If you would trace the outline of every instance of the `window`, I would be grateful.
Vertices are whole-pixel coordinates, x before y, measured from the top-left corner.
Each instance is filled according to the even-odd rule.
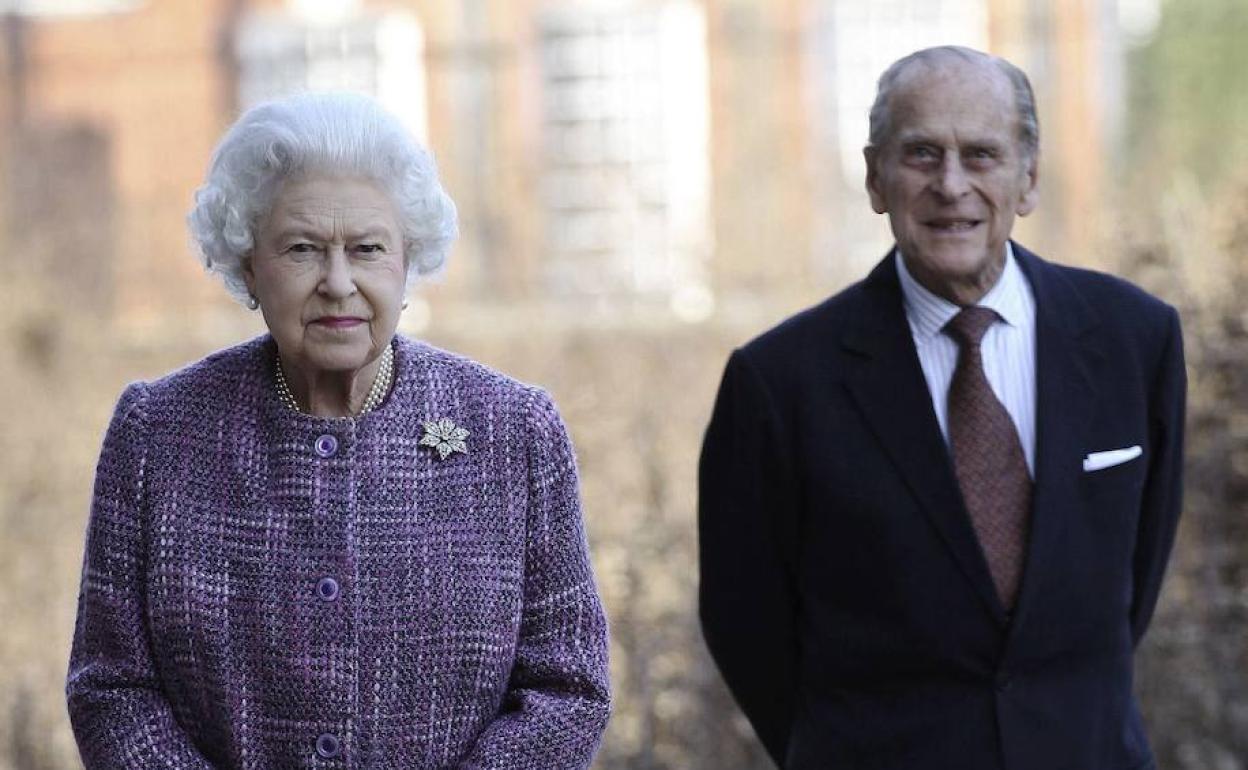
[[[710,243],[708,204],[709,177],[707,60],[704,12],[690,1],[605,8],[577,7],[555,10],[540,15],[543,156],[542,201],[546,214],[546,287],[556,295],[627,296],[667,299],[678,313],[697,316],[699,299],[705,297],[705,262]]]
[[[0,0],[0,13],[14,13],[22,16],[37,17],[55,17],[96,16],[136,11],[147,4],[146,0]]]
[[[427,143],[427,112],[422,28],[415,17],[405,12],[365,13],[356,10],[354,2],[300,0],[287,12],[257,12],[242,19],[235,38],[235,51],[239,65],[238,100],[244,108],[269,99],[304,90],[350,90],[373,95],[398,116],[421,141]]]

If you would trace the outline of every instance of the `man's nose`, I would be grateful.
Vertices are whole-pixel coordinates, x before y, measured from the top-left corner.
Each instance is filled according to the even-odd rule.
[[[943,199],[954,200],[968,193],[970,189],[969,179],[961,159],[956,153],[947,153],[937,173],[933,186],[935,190]]]
[[[333,245],[327,250],[326,257],[323,263],[321,281],[319,289],[325,295],[337,298],[350,296],[356,290],[350,262],[343,246]]]

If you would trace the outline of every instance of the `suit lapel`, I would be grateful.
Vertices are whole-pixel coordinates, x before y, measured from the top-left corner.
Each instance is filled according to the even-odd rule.
[[[1095,413],[1097,372],[1105,361],[1090,333],[1098,323],[1095,313],[1068,279],[1056,268],[1015,244],[1015,254],[1036,298],[1036,443],[1035,482],[1027,560],[1014,624],[1015,632],[1025,619],[1027,610],[1044,595],[1046,582],[1061,565],[1060,552],[1069,516],[1080,509],[1077,497],[1078,480],[1082,472],[1082,456]]]
[[[844,348],[860,362],[847,373],[846,383],[856,404],[921,508],[992,615],[1004,624],[1007,616],[996,594],[987,564],[963,504],[944,441],[939,428],[905,314],[899,281],[891,253],[873,270],[864,283],[865,305],[854,326],[841,337]]]

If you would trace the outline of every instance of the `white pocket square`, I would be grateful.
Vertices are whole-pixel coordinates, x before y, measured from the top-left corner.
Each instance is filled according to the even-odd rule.
[[[1142,448],[1138,444],[1130,447],[1089,453],[1083,460],[1083,471],[1088,472],[1093,472],[1124,463],[1139,457],[1142,453]]]

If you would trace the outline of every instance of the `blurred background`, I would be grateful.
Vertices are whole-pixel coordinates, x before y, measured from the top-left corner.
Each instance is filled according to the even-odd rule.
[[[0,768],[80,768],[65,714],[63,687],[95,457],[115,400],[126,381],[154,377],[263,330],[259,317],[234,304],[193,258],[182,221],[216,140],[239,112],[258,101],[299,89],[349,88],[377,95],[433,148],[464,231],[443,280],[418,289],[402,329],[551,389],[577,443],[594,560],[613,631],[612,665],[617,704],[597,768],[762,768],[769,767],[707,658],[696,622],[695,474],[698,446],[729,349],[866,273],[891,245],[885,220],[872,214],[863,190],[861,153],[876,76],[893,60],[918,47],[955,42],[994,51],[1026,69],[1038,90],[1043,154],[1041,208],[1015,231],[1021,242],[1058,261],[1123,273],[1182,309],[1191,383],[1187,498],[1176,553],[1158,613],[1138,659],[1138,686],[1162,769],[1248,769],[1248,397],[1248,45],[1248,3],[1239,0],[356,0],[0,0],[0,404]]]

